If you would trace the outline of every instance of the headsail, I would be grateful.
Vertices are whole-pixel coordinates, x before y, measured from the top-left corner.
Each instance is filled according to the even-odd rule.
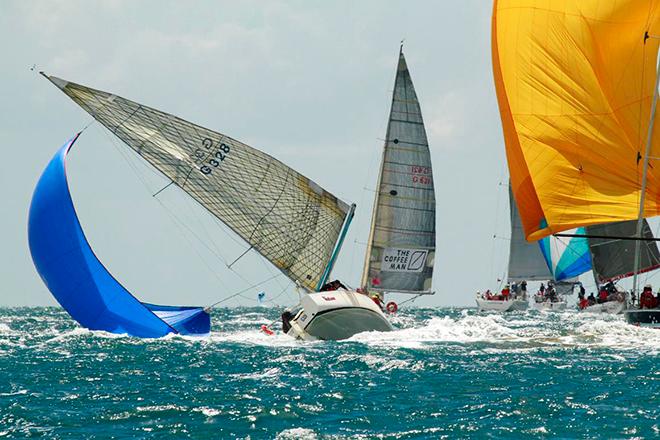
[[[582,226],[637,219],[642,177],[642,156],[645,146],[656,77],[656,62],[659,40],[654,37],[660,34],[660,2],[632,0],[609,2],[572,0],[564,1],[532,0],[495,0],[492,25],[492,50],[495,81],[513,190],[517,199],[524,207],[521,217],[528,239],[537,240],[550,234]],[[660,215],[660,167],[649,168],[648,190],[643,212],[644,217]],[[654,130],[650,157],[660,157],[660,130]]]
[[[391,292],[430,292],[431,288],[435,248],[435,198],[430,153],[419,104],[402,50],[399,56],[397,72],[378,183],[362,281],[362,285],[370,289]]]
[[[512,281],[545,281],[553,278],[539,246],[539,243],[533,242],[528,242],[525,237],[520,218],[518,209],[512,193],[509,186],[509,199],[511,223],[511,234],[509,255],[508,274],[507,280]]]
[[[77,216],[69,190],[66,172],[66,156],[77,139],[77,135],[60,148],[45,169],[36,186],[29,211],[28,234],[30,251],[36,268],[43,281],[56,299],[69,314],[85,328],[154,339],[172,333],[191,335],[209,334],[210,330],[210,316],[202,307],[165,306],[142,303],[136,298],[113,277],[98,259],[87,241]]]
[[[331,265],[331,259],[344,223],[349,217],[349,206],[307,178],[270,156],[222,134],[118,96],[50,76],[50,80],[98,121],[229,227],[290,278],[309,290],[315,289]]]
[[[552,274],[552,278],[557,281],[568,280],[588,271],[592,269],[592,264],[589,247],[588,239],[583,237],[557,237],[549,236],[539,240],[539,245],[542,253]],[[570,231],[570,233],[577,234],[585,234],[585,228],[578,228]]]
[[[597,282],[602,283],[607,281],[619,279],[634,275],[634,260],[635,242],[630,240],[594,238],[589,238],[589,245],[592,256],[594,276]],[[587,235],[593,235],[623,237],[633,237],[636,233],[636,221],[627,221],[586,227]],[[640,264],[638,274],[660,268],[660,254],[656,241],[643,241],[641,245]],[[645,219],[642,230],[643,238],[653,238],[653,234],[648,223]]]

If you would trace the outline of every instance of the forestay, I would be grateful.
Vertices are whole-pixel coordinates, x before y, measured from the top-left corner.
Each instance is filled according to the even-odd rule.
[[[631,240],[626,240],[606,238],[589,238],[589,245],[592,256],[594,276],[597,282],[601,283],[611,280],[615,280],[634,275],[634,260],[635,242]],[[586,227],[587,235],[618,237],[633,237],[636,233],[636,221],[627,221]],[[641,245],[640,264],[638,273],[650,271],[660,267],[660,255],[656,241],[643,241]],[[653,234],[648,223],[645,219],[641,233],[644,238],[653,238]]]
[[[391,108],[374,206],[371,228],[362,280],[362,285],[371,290],[394,292],[430,292],[435,250],[435,197],[430,154],[420,107],[403,53],[400,52]]]
[[[349,206],[308,179],[272,157],[225,135],[118,96],[53,77],[48,77],[52,82],[103,125],[229,227],[290,278],[309,290],[314,290],[324,274],[349,211]]]

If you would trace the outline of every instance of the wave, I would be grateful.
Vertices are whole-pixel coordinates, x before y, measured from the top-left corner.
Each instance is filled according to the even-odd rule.
[[[365,332],[352,337],[346,342],[357,342],[372,346],[380,346],[406,348],[428,348],[439,343],[456,343],[465,345],[481,343],[497,346],[505,345],[504,350],[524,350],[557,346],[612,348],[622,350],[641,350],[645,353],[654,354],[660,350],[660,330],[632,326],[624,322],[620,316],[608,315],[585,315],[568,311],[561,313],[547,314],[543,316],[532,312],[507,315],[494,314],[484,315],[465,313],[455,316],[434,317],[415,327],[399,329],[391,332]]]

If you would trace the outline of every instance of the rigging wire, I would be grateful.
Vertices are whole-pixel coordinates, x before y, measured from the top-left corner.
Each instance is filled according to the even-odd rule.
[[[258,283],[252,285],[246,288],[236,292],[231,295],[216,302],[204,308],[205,311],[209,311],[218,305],[227,301],[237,296],[239,296],[247,291],[259,286],[281,275],[282,274],[276,274]]]
[[[158,197],[154,197],[159,204],[171,218],[181,234],[189,243],[202,262],[213,274],[221,285],[225,282],[209,264],[199,251],[184,232],[184,228],[194,237],[232,272],[245,283],[249,284],[251,282],[234,270],[229,266],[227,261],[221,254],[211,247],[193,230],[184,222]],[[147,192],[152,195],[153,193],[148,184],[133,162],[129,158],[123,149],[106,131],[101,129],[104,135],[110,140],[113,147],[117,150],[129,167],[138,178]],[[282,275],[281,273],[277,273],[272,276],[272,272],[270,277],[245,289],[233,294],[228,297],[209,306],[211,308],[218,304],[222,303],[229,299],[233,298],[253,288]],[[154,175],[160,175],[154,171],[149,169]],[[210,240],[216,247],[217,245],[214,240]],[[209,235],[205,228],[202,229]]]

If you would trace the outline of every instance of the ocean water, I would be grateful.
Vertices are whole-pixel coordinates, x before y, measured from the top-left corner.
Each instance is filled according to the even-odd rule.
[[[405,309],[393,319],[398,330],[391,333],[364,333],[344,342],[297,342],[282,334],[267,336],[259,331],[260,325],[278,318],[278,310],[267,308],[241,308],[216,310],[212,335],[206,339],[171,337],[152,341],[82,330],[59,308],[0,308],[0,437],[95,438],[242,438],[309,439],[378,438],[389,439],[479,437],[502,438],[649,438],[660,437],[660,331],[629,326],[621,318],[579,314],[524,312],[502,316],[457,309]]]

